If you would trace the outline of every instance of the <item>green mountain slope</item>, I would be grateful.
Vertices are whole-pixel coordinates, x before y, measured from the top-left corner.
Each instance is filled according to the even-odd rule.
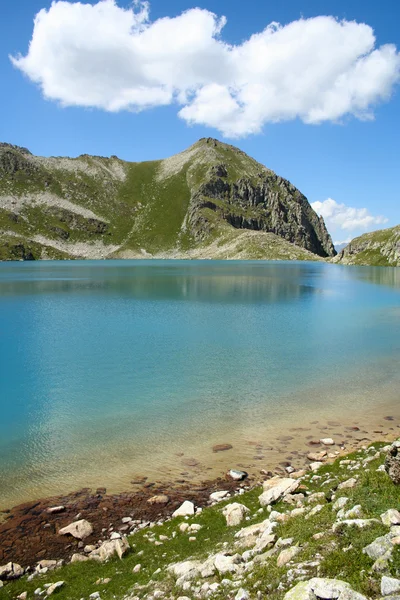
[[[333,261],[344,264],[382,266],[400,266],[400,225],[394,227],[365,234],[352,240],[338,255]]]
[[[306,199],[294,186],[234,147],[207,137],[183,152],[168,159],[131,164],[114,157],[108,158],[83,155],[75,159],[54,157],[48,158],[33,156],[27,149],[0,143],[0,259],[53,258],[179,257],[198,258],[265,258],[314,260],[336,254],[322,218],[317,216]]]

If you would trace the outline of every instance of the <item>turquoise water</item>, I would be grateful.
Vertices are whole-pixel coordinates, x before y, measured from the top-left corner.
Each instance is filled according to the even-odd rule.
[[[246,440],[271,435],[289,422],[298,422],[314,414],[339,415],[346,409],[358,415],[379,412],[380,404],[397,409],[400,359],[400,269],[349,267],[319,263],[303,263],[191,261],[80,261],[0,263],[0,508],[32,497],[61,493],[86,485],[110,485],[112,489],[123,489],[135,473],[154,473],[158,478],[178,476],[177,454],[196,457],[210,470],[218,457],[210,451],[212,444],[235,439],[238,454]]]

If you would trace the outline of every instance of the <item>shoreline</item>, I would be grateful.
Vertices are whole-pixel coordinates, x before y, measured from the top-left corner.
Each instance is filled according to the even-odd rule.
[[[279,462],[259,461],[257,470],[248,473],[248,477],[241,481],[233,481],[224,472],[215,478],[196,481],[185,479],[166,482],[154,482],[144,478],[135,482],[137,489],[113,494],[100,487],[95,490],[86,488],[66,494],[31,500],[0,512],[0,564],[15,562],[24,567],[31,566],[42,560],[69,560],[74,553],[82,551],[83,547],[108,538],[112,531],[129,534],[139,526],[165,520],[186,500],[193,501],[196,507],[203,507],[210,504],[210,494],[215,491],[226,490],[233,496],[240,488],[251,489],[275,474],[289,476],[286,468],[292,466],[292,461],[283,453]],[[327,465],[338,457],[377,441],[389,442],[397,438],[396,431],[400,426],[394,416],[382,416],[380,429],[368,430],[362,429],[356,424],[345,427],[347,433],[341,437],[331,435],[328,427],[321,427],[326,434],[319,437],[333,437],[335,445],[325,446],[316,439],[311,439],[292,453],[293,465],[296,470],[306,468],[312,461],[306,456],[311,452],[327,451]],[[76,520],[78,515],[92,524],[94,532],[83,542],[58,535],[59,529]],[[162,504],[148,502],[151,497],[167,494],[168,502]],[[137,524],[131,528],[121,521],[128,516]],[[51,514],[47,509],[56,506],[65,506],[64,510]],[[230,454],[228,450],[220,454]],[[232,464],[232,468],[237,468],[237,464]]]

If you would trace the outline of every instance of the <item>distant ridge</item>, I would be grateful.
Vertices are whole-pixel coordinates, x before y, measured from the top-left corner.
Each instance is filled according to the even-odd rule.
[[[342,250],[334,260],[334,262],[338,262],[344,264],[382,266],[400,266],[400,224],[394,227],[365,234],[354,239]]]

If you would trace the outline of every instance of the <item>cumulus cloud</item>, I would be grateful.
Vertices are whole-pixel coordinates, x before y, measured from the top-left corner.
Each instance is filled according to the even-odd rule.
[[[388,222],[387,218],[381,215],[375,216],[371,215],[367,208],[358,208],[350,207],[344,204],[339,204],[334,199],[329,198],[324,201],[319,201],[312,203],[312,207],[319,215],[323,217],[329,231],[337,236],[343,234],[343,232],[360,234],[378,228],[378,226],[383,225]],[[335,241],[336,244],[348,243],[355,235],[348,235],[345,240]]]
[[[102,0],[96,4],[61,1],[54,1],[48,10],[42,9],[35,17],[33,32],[27,55],[10,57],[14,65],[41,88],[45,97],[67,106],[94,107],[108,111],[138,111],[157,106],[175,104],[180,117],[190,124],[200,124],[213,127],[229,137],[238,137],[259,132],[266,123],[299,119],[310,124],[339,120],[349,115],[362,119],[373,119],[373,108],[377,103],[388,99],[400,77],[400,55],[392,43],[377,47],[373,29],[366,24],[339,20],[329,16],[301,19],[283,26],[277,23],[271,23],[238,45],[230,45],[221,38],[226,19],[204,9],[194,8],[174,17],[150,21],[150,3],[136,0],[130,8],[120,8],[114,0]]]

